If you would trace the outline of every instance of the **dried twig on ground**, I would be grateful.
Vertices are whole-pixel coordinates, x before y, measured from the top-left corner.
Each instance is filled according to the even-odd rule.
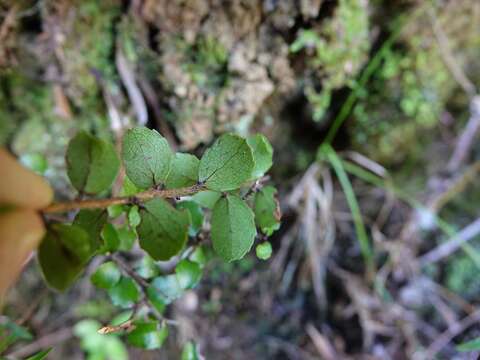
[[[310,338],[311,338],[314,345],[322,359],[329,360],[334,360],[340,358],[336,352],[334,347],[328,339],[317,330],[313,324],[309,323],[306,327],[306,331]]]
[[[449,326],[447,330],[438,337],[436,339],[426,350],[424,356],[425,359],[434,359],[437,353],[443,349],[454,337],[464,332],[467,328],[480,321],[480,310],[477,311],[469,315],[458,322],[454,323]]]
[[[65,341],[73,337],[73,331],[71,327],[66,327],[51,333],[43,336],[31,343],[21,347],[21,348],[8,354],[7,353],[7,358],[17,359],[18,358],[23,358],[31,354]]]
[[[289,205],[293,208],[300,214],[301,223],[299,229],[300,235],[305,239],[306,243],[313,281],[312,281],[318,304],[321,310],[325,310],[327,305],[326,294],[324,286],[325,268],[326,260],[333,246],[335,235],[335,226],[332,215],[333,193],[333,185],[328,171],[322,172],[318,164],[313,164],[307,171],[300,182],[293,190],[289,198]],[[319,177],[321,176],[323,180],[323,187],[319,183]]]
[[[432,250],[420,257],[419,263],[423,266],[436,262],[450,255],[460,248],[463,244],[480,234],[480,218],[479,218],[467,226],[461,231],[444,243],[438,246]]]
[[[453,153],[448,163],[447,168],[448,171],[453,172],[459,168],[464,162],[467,157],[470,150],[474,143],[475,138],[480,130],[480,95],[475,95],[470,102],[470,117],[464,130],[457,140],[457,143]]]
[[[172,149],[176,151],[179,145],[172,130],[169,126],[165,118],[162,114],[158,96],[155,90],[152,85],[146,77],[139,75],[139,84],[143,92],[145,99],[153,111],[153,114],[157,125],[161,133],[167,140]]]
[[[440,25],[437,17],[432,9],[429,13],[432,26],[435,37],[439,46],[442,58],[445,64],[452,75],[457,82],[470,97],[473,97],[476,93],[476,89],[473,83],[470,81],[457,61],[450,48],[448,38],[444,31]]]
[[[118,47],[116,53],[116,66],[119,74],[125,87],[137,119],[138,125],[143,126],[147,124],[148,118],[148,113],[144,98],[137,84],[135,79],[135,75],[131,65],[126,58],[119,46]]]

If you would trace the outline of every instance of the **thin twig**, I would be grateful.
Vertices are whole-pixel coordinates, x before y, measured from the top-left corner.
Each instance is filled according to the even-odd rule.
[[[127,91],[128,96],[132,104],[135,113],[137,118],[138,124],[144,126],[148,121],[148,113],[146,104],[141,92],[136,82],[135,75],[131,65],[126,58],[122,51],[120,46],[118,46],[117,49],[115,61],[116,61],[116,66],[121,79]]]
[[[130,277],[139,285],[141,289],[146,291],[149,285],[148,282],[139,275],[126,263],[117,255],[113,254],[108,257],[108,258],[112,260]]]
[[[172,130],[169,126],[166,120],[162,114],[162,110],[159,103],[157,91],[155,90],[146,77],[139,75],[139,84],[147,102],[153,110],[153,114],[160,132],[167,140],[171,148],[175,151],[178,149],[179,145]]]
[[[308,323],[306,327],[306,332],[309,336],[322,359],[329,360],[339,359],[334,347],[326,336],[322,335],[315,327],[312,323]]]
[[[457,322],[449,326],[447,330],[439,336],[436,339],[427,349],[425,353],[425,359],[433,359],[437,353],[443,349],[452,339],[480,320],[480,310],[478,310],[464,318],[459,322]]]
[[[476,89],[474,85],[468,78],[459,64],[455,58],[451,50],[449,45],[449,41],[447,36],[440,25],[436,15],[434,13],[432,9],[429,14],[434,34],[437,41],[442,58],[449,71],[450,71],[455,80],[463,89],[468,95],[469,97],[473,97],[476,93]]]
[[[16,320],[17,325],[22,325],[29,321],[41,303],[46,297],[49,293],[49,289],[45,288],[35,299],[33,299],[29,306],[24,312],[22,317],[17,321]]]
[[[8,359],[9,358],[15,359],[22,358],[31,354],[52,346],[65,341],[73,337],[73,332],[71,327],[66,327],[49,334],[43,336],[35,341],[31,343],[21,347],[21,348],[6,355]]]
[[[434,194],[431,199],[427,203],[427,208],[431,210],[434,213],[438,214],[443,207],[466,189],[468,185],[472,183],[477,179],[478,173],[480,173],[480,161],[477,161],[471,165],[462,173],[450,181],[448,183],[446,187],[442,192],[438,194]]]
[[[133,196],[123,197],[115,197],[103,199],[92,199],[76,200],[68,202],[52,204],[42,210],[43,214],[65,212],[78,209],[103,209],[113,205],[122,205],[142,203],[155,198],[175,198],[185,196],[192,195],[205,189],[204,185],[197,184],[192,186],[178,189],[164,189],[166,190],[151,189],[137,194]]]
[[[480,218],[479,218],[467,226],[446,242],[438,246],[432,250],[421,257],[420,256],[419,263],[423,266],[438,261],[452,254],[465,243],[473,238],[479,234],[480,234]]]
[[[460,167],[467,157],[471,148],[474,143],[475,138],[478,133],[480,129],[480,96],[475,94],[470,101],[470,117],[465,128],[462,133],[458,138],[454,151],[448,163],[447,168],[450,172],[454,172]]]
[[[167,324],[177,326],[178,322],[174,320],[167,319],[158,311],[154,305],[150,300],[148,296],[148,291],[149,283],[135,272],[132,268],[117,255],[113,254],[108,257],[117,264],[124,273],[132,278],[136,282],[140,289],[142,294],[141,302],[146,306],[155,317],[158,321],[163,322]]]
[[[248,190],[242,197],[243,201],[244,200],[248,199],[251,195],[261,190],[264,185],[270,178],[270,176],[266,175],[268,176],[264,176],[261,178],[256,180]]]

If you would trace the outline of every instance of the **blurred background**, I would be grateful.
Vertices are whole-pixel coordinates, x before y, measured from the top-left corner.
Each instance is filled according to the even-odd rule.
[[[480,336],[480,181],[480,146],[476,137],[480,124],[480,2],[476,0],[123,0],[84,1],[64,0],[0,0],[0,141],[28,167],[45,176],[55,189],[57,199],[69,199],[75,194],[66,177],[64,155],[68,140],[81,128],[118,143],[125,129],[141,125],[159,130],[174,149],[200,154],[221,132],[236,132],[242,135],[260,132],[267,136],[275,149],[271,180],[278,187],[283,218],[281,228],[272,236],[273,255],[267,262],[250,255],[236,263],[211,262],[198,288],[188,292],[168,309],[168,317],[178,322],[161,350],[152,352],[129,349],[129,359],[178,359],[183,342],[194,339],[205,359],[477,359],[478,352],[461,352],[456,346]],[[117,312],[105,295],[92,287],[87,275],[99,264],[94,262],[84,277],[70,290],[60,295],[47,289],[33,260],[7,298],[3,317],[30,330],[20,345],[9,350],[18,358],[52,345],[54,349],[48,359],[122,359],[122,343],[95,343],[96,324],[108,322]],[[110,349],[104,355],[92,345]]]

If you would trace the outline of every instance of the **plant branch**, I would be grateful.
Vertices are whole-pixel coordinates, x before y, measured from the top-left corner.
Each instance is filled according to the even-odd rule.
[[[148,297],[148,290],[147,290],[149,286],[148,282],[139,275],[125,262],[116,254],[111,254],[108,258],[115,262],[125,274],[129,276],[136,282],[140,289],[142,294],[141,302],[146,306],[158,321],[163,322],[170,325],[179,325],[175,320],[167,319],[159,312],[151,301]]]
[[[42,210],[44,214],[64,212],[81,209],[103,209],[113,205],[122,205],[142,203],[155,198],[174,198],[191,195],[199,192],[205,189],[205,186],[201,184],[196,184],[192,186],[176,189],[166,189],[162,190],[156,189],[150,189],[132,196],[120,197],[115,197],[103,199],[91,199],[77,200],[66,202],[55,203],[50,205]]]
[[[466,242],[476,237],[480,232],[480,217],[463,229],[450,239],[435,248],[422,256],[421,256],[419,260],[421,265],[425,266],[432,263],[436,262],[446,257],[447,257],[453,253]]]
[[[50,347],[68,340],[73,337],[73,332],[71,327],[66,327],[58,330],[52,333],[43,336],[39,338],[33,342],[13,351],[6,355],[9,358],[24,358],[24,357],[44,349]]]

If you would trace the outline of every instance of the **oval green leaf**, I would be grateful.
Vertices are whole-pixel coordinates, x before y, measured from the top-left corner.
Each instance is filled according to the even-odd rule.
[[[109,289],[116,285],[119,281],[121,277],[121,273],[115,263],[110,261],[104,263],[98,267],[96,271],[92,274],[91,278],[91,282],[97,287],[105,289]]]
[[[132,306],[139,301],[140,295],[139,291],[134,281],[130,278],[122,277],[117,284],[110,288],[109,287],[108,293],[110,297],[113,304],[123,308],[127,308]]]
[[[207,191],[202,191],[192,196],[192,201],[193,201],[201,206],[205,208],[212,209],[217,201],[221,198],[221,193],[216,191],[206,190]]]
[[[83,270],[85,265],[93,253],[90,244],[90,239],[88,233],[80,227],[75,225],[55,224],[49,228],[45,237],[40,245],[38,252],[38,257],[40,266],[46,281],[50,286],[58,290],[62,291],[66,289],[73,283]]]
[[[150,302],[161,315],[165,310],[167,303],[165,300],[165,298],[153,285],[149,285],[147,289],[147,297]]]
[[[108,218],[108,215],[107,211],[101,209],[87,210],[89,209],[84,209],[79,211],[75,217],[73,224],[79,226],[85,230],[88,234],[90,238],[90,244],[92,250],[96,250],[103,246],[103,241],[101,237],[102,230],[106,223]]]
[[[132,228],[136,228],[140,223],[141,220],[138,207],[139,206],[133,205],[128,212],[128,218],[129,224]]]
[[[252,179],[257,179],[263,176],[271,167],[273,163],[273,149],[267,138],[261,134],[255,134],[255,135],[248,137],[247,140],[248,145],[252,148],[255,164],[252,174]]]
[[[128,130],[123,139],[122,156],[127,176],[133,184],[140,188],[145,189],[164,183],[170,171],[174,156],[170,148],[166,139],[157,132],[144,127],[139,127]]]
[[[245,139],[233,134],[224,134],[205,152],[200,161],[199,172],[199,181],[205,184],[208,189],[219,191],[227,191],[237,189],[246,181],[250,179],[255,164],[252,151]]]
[[[271,186],[266,186],[255,194],[254,206],[255,220],[256,223],[263,233],[269,236],[280,227],[280,223],[281,215],[279,203],[276,197],[277,190]]]
[[[182,289],[191,289],[195,287],[199,283],[202,274],[200,265],[197,263],[186,259],[182,259],[176,266],[175,270],[177,278],[179,284]]]
[[[189,228],[189,235],[194,236],[201,230],[203,226],[204,218],[203,212],[200,206],[196,202],[190,201],[181,201],[177,203],[177,209],[185,209],[189,212],[191,220],[191,224]]]
[[[81,130],[69,143],[66,154],[67,172],[69,178],[72,184],[78,191],[93,194],[99,193],[110,188],[116,177],[119,171],[120,163],[114,147],[111,143],[102,140]]]
[[[227,196],[220,199],[216,204],[213,210],[211,222],[211,234],[214,250],[220,257],[226,261],[231,261],[241,259],[250,249],[253,244],[256,233],[256,229],[254,221],[254,215],[252,211],[242,199],[235,195],[228,194]]]
[[[167,260],[176,255],[183,249],[188,237],[188,230],[190,223],[190,216],[187,210],[180,211],[176,209],[166,201],[158,198],[149,201],[145,203],[143,208],[140,210],[141,222],[137,229],[140,245],[154,260]]]
[[[159,325],[158,322],[148,321],[136,321],[134,324],[135,327],[133,331],[128,334],[127,339],[128,343],[133,346],[145,349],[151,350],[160,348],[168,335],[168,329],[166,325]]]
[[[200,358],[197,349],[196,344],[190,341],[185,344],[185,345],[182,351],[181,358],[181,360],[200,360]]]
[[[197,183],[198,179],[198,171],[200,160],[195,156],[190,154],[180,153],[176,153],[174,159],[172,163],[171,170],[167,178],[166,183],[166,189],[172,189],[186,187],[191,186]]]
[[[176,275],[170,274],[172,275],[161,276],[154,279],[151,283],[148,289],[149,298],[155,298],[160,299],[166,305],[170,304],[170,303],[178,298],[183,294],[183,290],[180,285],[178,279]]]
[[[120,246],[120,239],[117,230],[114,226],[114,225],[110,223],[106,223],[102,230],[101,234],[101,238],[102,236],[104,242],[103,246],[99,249],[99,252],[104,253],[113,252],[118,250]]]

